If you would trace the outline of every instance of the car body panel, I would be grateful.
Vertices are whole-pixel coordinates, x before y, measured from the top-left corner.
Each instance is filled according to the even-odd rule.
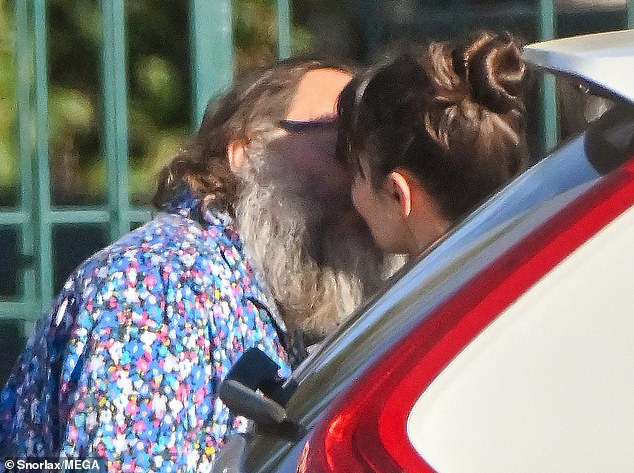
[[[634,292],[631,287],[634,276],[634,209],[630,209],[585,243],[520,297],[468,345],[435,379],[416,402],[409,416],[407,428],[411,444],[435,470],[445,472],[507,472],[562,471],[589,472],[604,471],[619,472],[634,471],[634,453],[631,446],[634,435],[634,382]],[[497,451],[491,455],[491,446]]]
[[[546,70],[579,78],[600,88],[610,95],[616,95],[634,103],[634,81],[632,77],[634,69],[634,56],[632,52],[634,41],[634,30],[623,31],[602,33],[554,40],[529,45],[524,48],[523,57],[527,62]]]

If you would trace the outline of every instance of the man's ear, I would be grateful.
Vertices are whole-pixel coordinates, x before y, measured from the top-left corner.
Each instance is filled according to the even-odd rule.
[[[226,146],[226,153],[230,169],[233,173],[237,173],[243,165],[245,158],[245,146],[243,142],[239,140],[233,140]]]
[[[398,202],[401,217],[406,218],[410,216],[412,204],[412,188],[408,177],[399,171],[392,171],[387,177],[387,182],[388,190],[392,195],[394,199]]]

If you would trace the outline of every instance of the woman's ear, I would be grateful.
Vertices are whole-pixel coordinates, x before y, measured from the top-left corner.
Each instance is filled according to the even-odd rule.
[[[239,171],[243,164],[245,159],[245,146],[243,142],[238,140],[233,140],[226,146],[226,153],[229,165],[231,171],[235,174]]]
[[[387,184],[388,190],[392,196],[399,204],[400,214],[402,218],[408,218],[412,209],[412,190],[410,180],[408,176],[398,171],[392,171],[387,177]]]

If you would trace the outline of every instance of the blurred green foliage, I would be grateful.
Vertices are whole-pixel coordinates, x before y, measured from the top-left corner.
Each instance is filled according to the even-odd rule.
[[[106,200],[106,171],[103,156],[103,99],[101,89],[101,6],[98,0],[47,0],[47,45],[49,80],[49,148],[52,200],[56,205],[100,204]],[[185,0],[174,1],[152,0],[126,0],[126,31],[128,79],[128,102],[130,191],[134,203],[148,203],[154,189],[154,177],[161,166],[175,154],[191,134],[191,114],[189,22],[189,2]],[[16,205],[18,193],[19,165],[17,139],[15,28],[14,8],[16,0],[0,0],[0,205]],[[277,34],[275,0],[233,0],[234,53],[236,73],[275,61]],[[304,52],[310,48],[311,38],[308,32],[295,26],[291,32],[294,52]]]
[[[15,200],[15,191],[18,175],[16,154],[17,150],[15,135],[15,122],[16,118],[15,103],[15,78],[13,27],[13,18],[7,10],[5,0],[0,0],[0,187],[7,195],[6,199]]]

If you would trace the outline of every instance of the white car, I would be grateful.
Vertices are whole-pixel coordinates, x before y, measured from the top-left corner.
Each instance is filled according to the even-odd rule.
[[[215,471],[315,473],[330,472],[532,473],[543,472],[634,473],[634,157],[634,71],[634,30],[550,41],[525,47],[524,58],[536,67],[571,76],[614,104],[582,133],[528,170],[466,219],[441,242],[395,276],[393,283],[326,341],[272,397],[250,397],[244,384],[228,379],[224,396],[237,412],[249,414],[257,423],[256,434],[234,438],[221,452]]]

